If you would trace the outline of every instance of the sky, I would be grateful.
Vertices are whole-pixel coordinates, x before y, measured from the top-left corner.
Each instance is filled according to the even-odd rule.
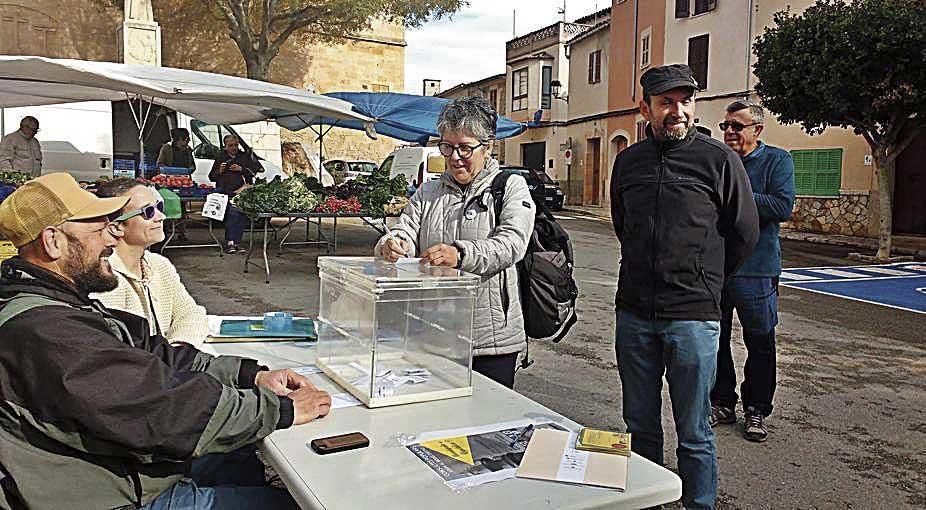
[[[459,11],[451,17],[427,23],[418,29],[406,30],[405,93],[421,95],[423,79],[441,79],[441,91],[462,83],[470,82],[505,72],[505,42],[512,39],[513,19],[514,14],[516,36],[521,36],[561,20],[563,0],[470,0],[470,6]],[[611,0],[566,0],[566,20],[571,21],[609,6]]]

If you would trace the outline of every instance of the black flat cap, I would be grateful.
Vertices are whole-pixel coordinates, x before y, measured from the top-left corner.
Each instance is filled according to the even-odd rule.
[[[701,90],[689,66],[684,64],[672,64],[653,68],[646,71],[640,78],[640,83],[643,89],[644,95],[650,96],[662,94],[672,89],[684,87],[692,88],[696,90]]]

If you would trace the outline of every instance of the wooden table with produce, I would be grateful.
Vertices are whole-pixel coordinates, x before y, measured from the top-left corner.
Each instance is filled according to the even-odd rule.
[[[399,216],[407,204],[407,180],[401,175],[391,178],[384,172],[376,172],[368,176],[361,176],[334,186],[322,186],[316,178],[300,175],[256,184],[233,198],[233,205],[246,213],[250,217],[249,245],[244,264],[244,273],[248,272],[249,265],[265,270],[265,283],[270,284],[270,266],[267,252],[270,236],[275,239],[282,255],[284,246],[305,245],[323,246],[327,254],[337,249],[337,223],[339,218],[358,218],[366,224],[381,233],[385,233],[385,218]],[[292,230],[300,221],[305,223],[305,239],[301,241],[289,241]],[[254,238],[262,232],[263,236],[261,249],[263,264],[251,259],[258,245]],[[332,227],[330,239],[321,229],[323,219],[332,219]],[[383,226],[378,225],[377,220],[382,220]],[[313,224],[315,236],[311,236]],[[272,220],[282,220],[274,224]]]

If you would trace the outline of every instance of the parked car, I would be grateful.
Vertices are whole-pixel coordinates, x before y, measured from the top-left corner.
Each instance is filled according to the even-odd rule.
[[[525,167],[515,166],[502,166],[500,170],[505,170],[515,172],[523,176],[526,180],[531,193],[535,200],[542,199],[547,208],[553,211],[558,211],[562,209],[564,201],[564,194],[557,182],[544,172]]]
[[[325,162],[323,166],[334,178],[337,183],[339,183],[351,180],[362,175],[368,176],[378,169],[377,164],[371,161],[333,159]]]

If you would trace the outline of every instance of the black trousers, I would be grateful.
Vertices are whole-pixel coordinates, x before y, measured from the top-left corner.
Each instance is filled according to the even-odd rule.
[[[518,353],[512,353],[501,355],[491,355],[477,356],[473,357],[473,369],[477,372],[509,388],[513,388]]]
[[[724,290],[721,304],[722,312],[717,361],[717,370],[715,384],[711,393],[711,404],[735,409],[738,398],[736,391],[736,377],[731,342],[733,313],[735,308],[743,330],[743,338],[747,353],[739,398],[742,400],[744,411],[750,407],[765,416],[769,416],[773,409],[773,399],[776,387],[776,353],[775,328],[777,321],[778,278],[734,277]]]

